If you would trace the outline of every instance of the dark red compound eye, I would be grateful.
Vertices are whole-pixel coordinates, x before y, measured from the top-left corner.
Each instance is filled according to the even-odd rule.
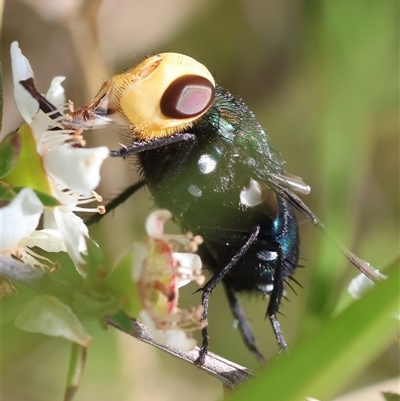
[[[196,116],[202,113],[208,109],[215,97],[215,89],[213,84],[207,79],[201,76],[193,75],[184,75],[173,81],[164,93],[161,99],[160,105],[162,113],[167,117],[178,119],[182,119]]]

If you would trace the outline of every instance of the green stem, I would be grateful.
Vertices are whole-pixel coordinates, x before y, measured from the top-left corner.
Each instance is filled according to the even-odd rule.
[[[71,349],[70,360],[67,379],[67,384],[64,399],[64,401],[72,401],[81,383],[83,376],[85,366],[86,362],[87,352],[87,348],[80,345],[76,343],[72,343]]]

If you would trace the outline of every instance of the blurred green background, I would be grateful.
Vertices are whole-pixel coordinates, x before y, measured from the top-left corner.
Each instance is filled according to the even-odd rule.
[[[9,54],[10,43],[16,40],[31,63],[39,90],[45,93],[53,76],[64,75],[67,98],[80,107],[91,98],[104,80],[141,61],[144,55],[166,51],[185,53],[206,65],[215,76],[218,83],[243,99],[254,112],[287,162],[287,171],[303,178],[313,188],[305,202],[351,250],[377,268],[383,269],[399,254],[399,23],[398,4],[395,0],[375,1],[313,0],[309,1],[169,0],[134,1],[122,0],[47,0],[6,0],[3,4],[2,34],[4,98],[3,136],[22,123],[13,101]],[[222,395],[222,385],[199,370],[111,329],[103,332],[94,321],[88,328],[94,339],[90,348],[84,382],[75,400],[212,400]],[[14,327],[14,318],[32,294],[21,289],[19,295],[2,300],[2,392],[5,400],[43,401],[62,399],[68,361],[69,345],[65,340],[24,333]],[[304,287],[288,292],[288,301],[283,301],[281,322],[290,346],[315,332],[334,311],[349,281],[358,272],[309,223],[301,224],[301,265],[294,277]],[[143,239],[144,219],[152,207],[151,195],[144,189],[90,231],[103,249],[107,264],[111,266],[131,249],[132,241]],[[221,287],[212,294],[208,329],[212,352],[256,370],[257,364],[245,348],[233,322]],[[277,346],[268,322],[264,320],[267,301],[245,295],[241,298],[262,350],[267,357],[278,354]],[[133,163],[107,159],[102,169],[102,182],[98,192],[107,200],[138,179]],[[398,349],[394,346],[387,350],[350,385],[351,390],[398,375]],[[88,133],[87,140],[91,146],[104,145],[117,149],[124,131],[121,127]],[[183,302],[197,303],[201,297],[186,290]]]

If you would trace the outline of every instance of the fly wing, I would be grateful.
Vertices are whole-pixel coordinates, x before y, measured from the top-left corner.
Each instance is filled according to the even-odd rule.
[[[289,184],[283,185],[282,180],[285,176],[284,175],[276,177],[276,174],[269,174],[267,180],[269,184],[279,196],[285,199],[315,226],[332,240],[340,251],[356,268],[373,282],[377,282],[382,280],[381,274],[376,270],[366,261],[360,258],[353,253],[346,247],[331,233],[327,230],[321,221],[305,204],[296,193],[293,192],[295,188],[299,193],[296,185]]]
[[[301,178],[293,175],[287,174],[283,167],[284,163],[280,155],[273,147],[268,137],[262,129],[257,123],[253,123],[251,134],[246,133],[238,134],[235,138],[241,149],[242,158],[245,162],[248,174],[262,186],[275,193],[282,198],[286,200],[309,221],[332,240],[343,255],[362,273],[372,281],[375,282],[382,280],[382,276],[367,262],[361,259],[349,250],[332,234],[327,230],[321,221],[305,204],[297,194],[308,194],[311,188],[303,182]],[[266,205],[270,214],[273,209],[270,204]]]
[[[278,174],[270,173],[269,176],[273,179],[275,183],[279,184],[283,187],[288,189],[296,193],[304,195],[308,195],[311,191],[311,187],[307,184],[299,177],[294,175],[288,174]]]

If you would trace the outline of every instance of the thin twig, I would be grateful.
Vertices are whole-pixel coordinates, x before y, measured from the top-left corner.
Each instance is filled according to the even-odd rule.
[[[168,346],[159,344],[155,342],[152,336],[147,329],[145,325],[136,319],[131,319],[132,327],[132,332],[127,331],[111,318],[107,319],[110,325],[123,332],[130,335],[143,342],[151,345],[166,352],[171,355],[190,363],[195,366],[221,381],[228,388],[232,389],[253,376],[250,370],[246,368],[210,352],[206,356],[202,365],[198,365],[194,362],[198,359],[200,349],[197,346],[194,350],[187,352],[182,352]]]

